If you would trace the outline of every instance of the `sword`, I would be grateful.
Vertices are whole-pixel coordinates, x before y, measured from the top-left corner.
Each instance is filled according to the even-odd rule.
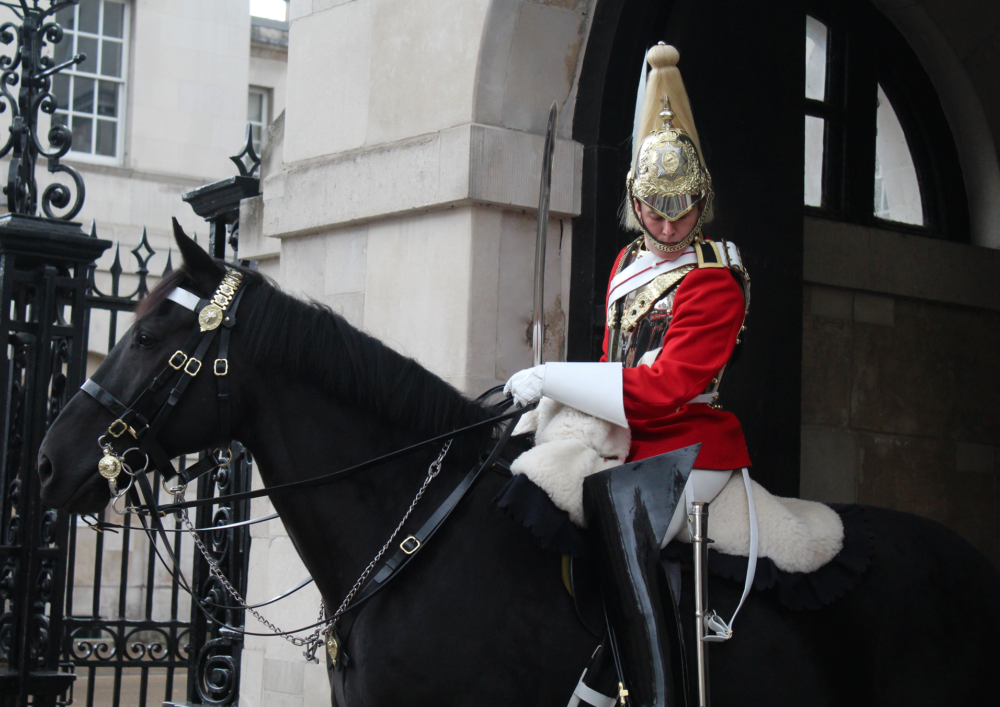
[[[532,339],[533,366],[543,364],[544,326],[543,310],[544,306],[544,282],[547,229],[550,206],[551,176],[555,142],[555,131],[558,109],[554,100],[549,111],[542,161],[539,192],[539,201],[536,237]]]

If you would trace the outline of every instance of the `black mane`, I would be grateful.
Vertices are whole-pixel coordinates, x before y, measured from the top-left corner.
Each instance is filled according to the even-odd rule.
[[[428,434],[437,434],[490,418],[489,412],[412,359],[401,355],[373,337],[357,329],[328,307],[316,302],[306,303],[283,292],[268,278],[255,271],[239,268],[244,273],[246,286],[250,288],[239,311],[237,329],[242,329],[241,344],[252,362],[297,372],[342,401],[355,403],[387,422]],[[190,286],[191,280],[184,270],[170,272],[136,309],[137,318],[157,309],[176,286]]]

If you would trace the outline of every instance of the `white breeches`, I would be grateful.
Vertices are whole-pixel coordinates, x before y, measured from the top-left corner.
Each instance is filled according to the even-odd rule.
[[[685,486],[683,502],[678,503],[666,533],[661,543],[661,547],[665,547],[670,541],[674,539],[684,526],[691,510],[691,504],[695,502],[711,502],[723,489],[731,477],[732,470],[724,471],[693,469]]]

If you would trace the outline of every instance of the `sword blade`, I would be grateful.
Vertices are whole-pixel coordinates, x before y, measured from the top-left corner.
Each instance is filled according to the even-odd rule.
[[[543,154],[540,179],[535,261],[532,339],[533,365],[537,366],[543,363],[544,329],[544,284],[547,229],[550,206],[551,178],[555,141],[555,132],[558,109],[554,100],[549,111]]]

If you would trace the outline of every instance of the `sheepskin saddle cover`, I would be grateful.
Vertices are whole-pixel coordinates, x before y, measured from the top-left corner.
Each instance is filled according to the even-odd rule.
[[[631,441],[629,430],[604,421],[543,397],[537,409],[523,415],[514,434],[535,433],[535,446],[522,454],[511,465],[512,474],[524,474],[548,495],[556,506],[567,512],[574,525],[585,527],[582,498],[583,479],[590,474],[626,463]],[[778,569],[788,572],[811,573],[831,561],[843,548],[844,528],[839,514],[822,503],[774,496],[755,482],[751,481],[758,526],[759,556],[770,558]],[[714,550],[726,554],[748,557],[750,546],[749,505],[742,475],[736,472],[710,505],[709,530]],[[691,542],[685,527],[676,538],[683,542]]]

